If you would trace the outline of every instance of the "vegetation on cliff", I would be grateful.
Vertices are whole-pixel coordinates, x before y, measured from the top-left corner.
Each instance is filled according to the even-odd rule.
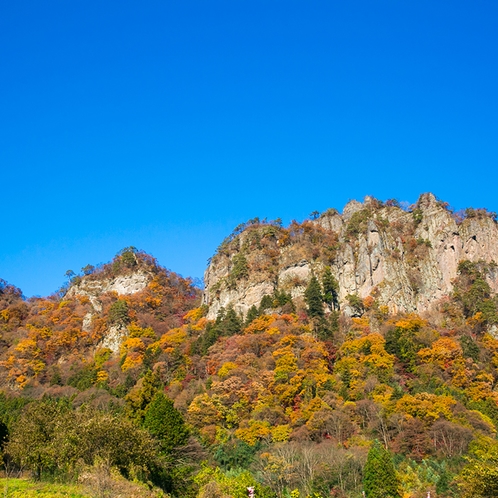
[[[341,289],[336,260],[343,244],[354,244],[370,222],[386,227],[377,210],[399,210],[393,200],[352,217],[347,227],[350,242],[316,222],[324,216],[285,228],[278,222],[252,221],[236,230],[220,247],[212,262],[231,261],[227,279],[219,287],[235,292],[258,272],[277,275],[283,258],[295,253],[317,262],[307,279],[276,286],[241,314],[235,301],[219,308],[214,318],[190,281],[160,267],[153,258],[128,247],[109,264],[96,269],[85,266],[80,276],[71,274],[68,288],[48,298],[24,299],[20,290],[2,281],[0,287],[1,370],[0,435],[4,468],[10,476],[22,471],[40,480],[81,481],[111,487],[140,481],[151,493],[185,497],[245,497],[250,485],[259,497],[362,497],[386,496],[412,498],[430,496],[443,498],[494,496],[498,415],[498,370],[497,297],[492,287],[496,267],[492,261],[458,260],[451,291],[422,312],[390,309],[378,288],[365,296]],[[398,232],[405,257],[423,258],[429,244],[412,240],[427,211],[413,209],[407,221],[387,228]],[[146,278],[140,291],[121,294],[109,289],[122,277],[133,279],[137,272]],[[121,335],[119,351],[102,346],[117,329]]]

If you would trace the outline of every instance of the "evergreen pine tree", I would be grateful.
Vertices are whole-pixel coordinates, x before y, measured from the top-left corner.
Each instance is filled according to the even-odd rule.
[[[256,318],[259,316],[259,312],[255,305],[253,305],[248,311],[246,317],[245,324],[248,325]]]
[[[192,354],[199,354],[203,356],[207,354],[208,349],[214,344],[220,336],[221,332],[217,324],[213,324],[209,322],[206,326],[206,331],[204,335],[201,335],[193,345]]]
[[[327,266],[324,271],[322,279],[323,290],[324,300],[333,310],[339,309],[339,285],[336,279],[333,275],[329,266]]]
[[[280,290],[276,289],[272,297],[273,303],[273,307],[280,308],[280,313],[295,313],[295,307],[290,293],[286,293],[284,290]]]
[[[160,442],[161,448],[165,453],[169,453],[176,448],[185,444],[189,438],[189,433],[182,416],[180,412],[174,408],[173,401],[165,396],[162,392],[158,392],[150,403],[145,412],[145,416],[143,426]]]
[[[229,306],[223,319],[217,327],[221,332],[221,335],[226,336],[232,336],[240,333],[242,328],[242,322],[235,311],[232,306]]]
[[[129,323],[130,319],[128,313],[128,305],[126,301],[119,299],[113,303],[109,309],[108,316],[108,323],[113,324],[119,324],[124,325]]]
[[[363,481],[366,498],[401,498],[397,488],[399,484],[393,462],[388,451],[376,440],[371,448],[370,448],[364,470],[364,477]]]
[[[215,321],[216,325],[221,324],[225,318],[226,315],[226,311],[224,307],[221,307],[219,310]]]
[[[305,300],[307,304],[310,317],[315,318],[324,316],[323,303],[323,298],[320,285],[315,275],[312,275],[309,283],[305,291]]]
[[[281,307],[289,303],[293,304],[292,303],[292,296],[284,291],[282,290],[275,290],[273,297],[274,298],[274,302],[276,305]]]
[[[333,341],[334,335],[336,333],[339,331],[339,321],[340,311],[332,311],[326,316],[321,317],[318,319],[314,320],[314,328],[317,336],[320,340],[325,341]]]
[[[260,302],[259,313],[261,314],[265,313],[266,310],[274,308],[273,307],[273,298],[269,295],[264,295]]]
[[[346,299],[349,304],[352,314],[353,317],[361,317],[363,314],[365,310],[365,305],[364,307],[363,300],[356,294],[350,294],[346,296]]]

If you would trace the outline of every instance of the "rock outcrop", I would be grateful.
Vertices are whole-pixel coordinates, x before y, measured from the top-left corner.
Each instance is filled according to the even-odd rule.
[[[233,306],[238,313],[245,315],[252,305],[258,306],[263,296],[282,289],[291,294],[293,298],[301,298],[312,273],[320,274],[325,266],[330,266],[333,274],[339,282],[341,303],[348,294],[355,294],[363,298],[372,295],[380,304],[387,305],[391,312],[423,312],[434,306],[442,298],[451,293],[459,262],[465,260],[498,263],[498,227],[492,214],[482,210],[469,209],[464,215],[457,216],[431,194],[423,194],[415,205],[405,211],[394,202],[383,204],[368,196],[363,203],[351,201],[344,208],[342,215],[334,210],[325,211],[319,218],[284,228],[275,223],[250,223],[223,242],[206,271],[203,303],[209,306],[208,318],[214,318],[222,307]],[[488,280],[493,291],[498,291],[498,271],[489,271]]]
[[[102,306],[100,300],[100,296],[105,293],[115,292],[119,295],[129,295],[140,291],[144,289],[152,279],[152,274],[141,270],[132,273],[111,278],[99,279],[95,279],[83,278],[80,283],[71,286],[65,296],[69,298],[77,296],[87,296],[96,312],[102,312]]]
[[[93,317],[102,312],[102,307],[101,296],[106,293],[114,292],[120,295],[130,295],[145,289],[154,276],[152,274],[143,270],[138,270],[134,272],[109,278],[98,279],[85,277],[77,284],[72,285],[66,294],[66,298],[73,298],[79,296],[87,296],[92,306],[93,311],[89,312],[83,317],[82,330],[88,332],[91,330]],[[99,346],[111,349],[113,353],[117,353],[123,339],[127,334],[127,328],[121,325],[110,325]]]

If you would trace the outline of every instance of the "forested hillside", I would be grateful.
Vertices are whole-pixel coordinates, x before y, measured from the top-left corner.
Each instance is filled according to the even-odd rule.
[[[363,490],[368,498],[469,497],[498,497],[498,325],[497,268],[493,245],[498,232],[494,214],[473,208],[458,214],[429,194],[412,207],[401,208],[394,200],[383,203],[374,199],[347,206],[341,215],[331,210],[285,227],[280,222],[255,219],[237,228],[220,246],[207,271],[204,297],[191,281],[159,266],[152,257],[131,247],[123,250],[107,265],[84,267],[79,275],[69,271],[67,285],[50,297],[25,299],[19,289],[2,281],[0,287],[0,431],[4,469],[11,477],[21,472],[41,480],[80,481],[96,496],[121,496],[245,497],[252,485],[256,497],[361,497]]]

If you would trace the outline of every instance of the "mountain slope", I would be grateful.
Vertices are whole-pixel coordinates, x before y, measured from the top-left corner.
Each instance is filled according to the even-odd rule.
[[[50,298],[24,300],[19,289],[0,281],[0,385],[0,431],[26,437],[6,444],[4,458],[18,469],[22,465],[19,455],[32,454],[30,435],[22,431],[33,413],[46,421],[48,408],[60,414],[58,420],[72,420],[75,428],[104,421],[124,436],[115,444],[126,447],[129,436],[147,442],[149,460],[140,477],[180,497],[234,496],[243,498],[251,485],[261,497],[315,496],[362,497],[365,461],[374,439],[395,455],[396,473],[391,484],[405,498],[439,497],[454,498],[476,496],[493,481],[498,421],[498,362],[497,229],[493,214],[481,209],[455,214],[428,193],[407,211],[390,201],[383,203],[368,197],[363,204],[351,201],[340,216],[334,209],[288,227],[255,219],[238,227],[219,247],[206,272],[206,287],[201,306],[200,293],[189,281],[159,266],[152,257],[127,247],[110,263],[99,268],[85,267],[82,275],[72,275],[69,286]],[[65,424],[49,426],[56,440],[69,445]],[[125,477],[135,476],[136,468],[126,463],[119,470]],[[171,432],[182,435],[183,448],[173,447]],[[55,461],[52,468],[64,474],[64,461]],[[95,454],[84,453],[90,463]]]
[[[159,266],[153,257],[129,247],[117,255],[112,262],[97,268],[87,266],[82,276],[73,275],[67,289],[47,298],[33,298],[23,302],[19,291],[10,286],[3,286],[2,294],[4,306],[0,324],[3,342],[3,358],[1,362],[0,378],[3,385],[22,388],[44,384],[78,384],[78,372],[86,372],[93,380],[89,385],[97,381],[98,373],[95,367],[95,357],[106,357],[118,355],[123,342],[131,337],[142,344],[139,349],[156,340],[165,332],[183,323],[183,315],[198,303],[199,292],[189,281]],[[135,354],[137,362],[143,355],[143,351]]]
[[[245,315],[251,306],[258,305],[265,294],[271,295],[277,290],[288,292],[295,298],[302,297],[312,273],[321,273],[325,266],[329,266],[338,282],[340,302],[345,305],[347,295],[357,295],[363,299],[370,295],[392,312],[422,312],[434,307],[440,299],[451,293],[459,262],[465,260],[490,262],[486,277],[493,291],[498,290],[498,273],[494,263],[498,261],[498,228],[493,213],[470,209],[456,216],[431,194],[424,194],[407,212],[392,202],[382,203],[372,198],[366,198],[363,204],[353,201],[347,204],[342,215],[331,209],[315,219],[301,223],[293,222],[286,229],[278,223],[254,220],[240,227],[222,243],[206,270],[203,302],[209,306],[209,317],[214,318],[221,307],[233,305],[237,311]]]

